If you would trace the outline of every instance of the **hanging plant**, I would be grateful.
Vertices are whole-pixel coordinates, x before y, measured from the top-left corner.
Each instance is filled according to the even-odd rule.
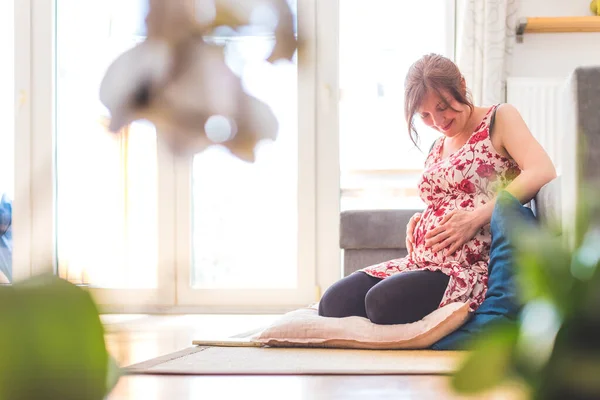
[[[274,45],[266,60],[271,63],[291,61],[301,43],[297,41],[294,17],[287,0],[149,0],[149,10],[146,20],[146,39],[121,55],[108,67],[100,88],[100,99],[110,112],[109,131],[118,132],[124,126],[136,120],[145,119],[154,124],[161,139],[177,154],[197,154],[215,143],[206,132],[208,119],[217,118],[227,132],[226,139],[219,143],[229,149],[236,157],[249,162],[254,162],[256,144],[263,140],[276,140],[279,122],[267,104],[246,92],[239,77],[226,65],[223,47],[204,39],[208,36],[225,32],[229,36],[241,35],[272,37]]]

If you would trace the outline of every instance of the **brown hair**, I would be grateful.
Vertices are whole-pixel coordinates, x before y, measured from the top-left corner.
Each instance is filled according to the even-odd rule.
[[[409,69],[405,79],[405,99],[404,106],[405,118],[408,125],[408,132],[412,141],[417,147],[418,135],[415,127],[413,121],[414,116],[421,104],[426,94],[430,90],[437,92],[448,107],[450,106],[447,101],[441,93],[442,89],[446,91],[451,95],[460,103],[468,106],[473,113],[474,107],[470,94],[463,86],[463,77],[459,69],[454,62],[447,58],[437,54],[427,54],[413,64]]]

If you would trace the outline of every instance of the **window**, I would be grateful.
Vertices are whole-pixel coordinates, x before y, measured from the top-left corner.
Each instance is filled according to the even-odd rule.
[[[24,44],[15,47],[17,57],[16,88],[26,106],[15,109],[17,117],[15,141],[16,179],[15,197],[21,196],[19,261],[24,275],[51,271],[73,282],[87,286],[104,310],[156,312],[158,307],[176,306],[195,311],[263,312],[269,310],[287,310],[313,302],[325,288],[341,277],[339,250],[339,211],[343,209],[420,207],[416,184],[425,156],[436,134],[421,128],[421,151],[409,141],[402,115],[403,78],[410,63],[428,51],[452,56],[454,0],[438,0],[425,4],[389,0],[289,1],[297,17],[297,35],[307,46],[291,61],[271,65],[264,60],[273,45],[273,37],[250,34],[232,34],[221,31],[205,40],[224,47],[228,64],[241,77],[245,89],[271,106],[279,122],[278,140],[261,144],[255,164],[243,163],[218,144],[193,157],[176,159],[158,139],[154,126],[140,120],[114,136],[105,130],[107,112],[99,101],[98,86],[107,66],[119,54],[144,39],[145,0],[82,2],[78,0],[56,0],[25,3],[15,25]]]
[[[244,38],[227,45],[227,52],[241,58],[244,65],[243,80],[250,93],[265,101],[275,113],[280,126],[277,141],[263,145],[258,152],[256,164],[249,164],[234,158],[217,146],[195,156],[193,167],[193,287],[239,288],[288,288],[296,286],[297,257],[298,191],[297,64],[282,64],[274,67],[263,59],[274,44],[273,40],[261,38]]]
[[[98,2],[82,4],[75,0],[56,0],[56,196],[56,209],[58,275],[75,283],[89,286],[102,305],[191,305],[199,307],[257,305],[305,304],[314,300],[315,273],[314,214],[314,130],[308,117],[303,119],[306,130],[299,134],[299,118],[312,104],[299,87],[312,87],[310,71],[298,71],[297,60],[272,65],[265,60],[274,44],[274,38],[262,35],[211,36],[204,39],[224,48],[228,64],[241,79],[246,90],[271,106],[279,122],[278,141],[262,144],[254,164],[244,163],[216,145],[188,160],[175,159],[161,144],[152,125],[141,121],[135,122],[116,135],[106,131],[107,112],[98,99],[99,84],[108,65],[120,54],[144,39],[143,18],[147,10],[143,1],[129,1],[124,7]],[[310,19],[310,5],[303,5],[299,11]],[[296,1],[290,1],[293,11],[297,10]]]
[[[160,278],[159,259],[162,245],[171,246],[171,238],[161,241],[168,228],[159,222],[159,151],[154,126],[144,121],[138,121],[126,127],[118,135],[107,131],[108,112],[99,100],[99,85],[108,65],[119,55],[144,39],[142,28],[146,10],[144,1],[127,1],[118,6],[116,2],[83,2],[76,0],[57,0],[56,5],[56,144],[57,246],[58,274],[71,282],[88,286],[99,296],[97,301],[111,303],[127,303],[129,298],[135,303],[136,292],[140,302],[152,300],[154,304],[170,304],[174,299],[158,295],[160,289],[170,285]],[[154,294],[154,297],[145,297],[140,293]]]
[[[224,47],[228,65],[240,77],[247,92],[268,104],[278,120],[279,127],[277,141],[263,142],[257,152],[256,163],[250,164],[236,159],[222,146],[214,146],[196,156],[180,172],[190,179],[182,181],[186,198],[190,196],[189,214],[182,216],[183,225],[189,226],[191,248],[184,253],[192,255],[182,262],[181,278],[178,288],[184,302],[224,304],[255,304],[268,302],[297,303],[314,301],[314,245],[310,243],[315,231],[308,230],[314,217],[306,202],[307,194],[314,193],[314,177],[305,172],[312,167],[300,161],[310,159],[310,144],[314,139],[314,131],[308,130],[299,135],[299,119],[311,106],[311,101],[299,100],[299,86],[313,84],[304,77],[305,71],[299,71],[297,52],[292,62],[281,60],[274,65],[265,61],[275,43],[272,37],[255,35],[243,36],[236,35],[205,38]],[[307,14],[303,8],[298,11],[296,1],[290,1],[293,12],[301,18]],[[178,232],[189,231],[183,226],[178,226]]]
[[[367,2],[360,0],[340,0],[339,18],[340,24],[339,67],[340,100],[339,107],[341,187],[341,209],[386,208],[422,208],[423,204],[418,196],[417,183],[427,154],[438,133],[417,123],[420,138],[419,149],[415,147],[409,137],[404,117],[404,79],[409,66],[424,54],[434,52],[453,58],[454,48],[454,1],[436,0],[425,2],[413,1],[375,0]]]

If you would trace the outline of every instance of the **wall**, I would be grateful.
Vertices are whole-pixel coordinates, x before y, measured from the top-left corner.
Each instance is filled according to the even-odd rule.
[[[547,33],[543,34],[525,34],[523,43],[516,42],[510,68],[510,75],[518,77],[567,77],[577,66],[588,65],[600,65],[600,33]],[[521,0],[519,17],[573,16],[587,16],[592,14],[589,8],[590,0]]]

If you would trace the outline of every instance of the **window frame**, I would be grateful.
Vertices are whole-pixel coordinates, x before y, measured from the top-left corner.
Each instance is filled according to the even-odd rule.
[[[54,148],[53,144],[54,118],[54,1],[41,2],[25,1],[14,1],[15,33],[15,51],[14,55],[15,71],[15,184],[13,204],[13,283],[40,274],[53,273],[55,269],[54,224]]]
[[[14,14],[14,131],[14,194],[12,212],[12,231],[13,235],[12,268],[13,282],[28,278],[32,275],[31,266],[31,183],[30,175],[32,142],[30,133],[31,109],[30,92],[31,82],[30,78],[31,62],[31,6],[29,0],[21,1],[13,0]]]

